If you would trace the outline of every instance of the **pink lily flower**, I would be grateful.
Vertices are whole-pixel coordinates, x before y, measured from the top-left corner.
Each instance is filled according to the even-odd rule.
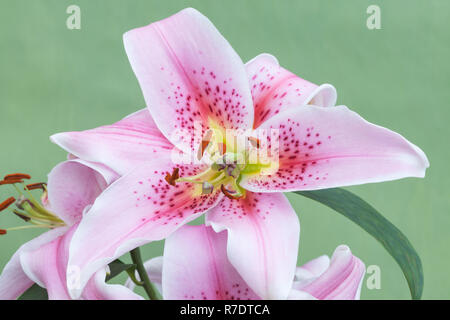
[[[87,166],[85,162],[78,160],[71,160],[59,164],[49,173],[47,189],[41,184],[44,191],[43,204],[38,203],[29,193],[24,193],[28,198],[22,198],[16,202],[17,206],[15,213],[27,221],[34,222],[33,227],[47,227],[51,229],[21,246],[6,265],[0,277],[0,299],[16,299],[35,283],[47,290],[49,299],[70,299],[66,285],[67,281],[66,276],[68,257],[68,248],[73,235],[80,222],[84,209],[93,203],[96,198],[107,185],[107,180],[95,170]],[[143,299],[122,285],[111,285],[104,282],[108,269],[104,266],[96,271],[85,288],[80,294],[82,299]],[[77,290],[77,270],[72,270],[73,274],[71,277],[72,285]],[[23,226],[24,229],[31,226]]]
[[[227,232],[216,233],[211,227],[187,225],[181,228],[166,239],[163,257],[157,257],[147,261],[145,266],[150,278],[165,299],[170,300],[259,300],[260,298],[245,282],[227,258]],[[287,299],[298,300],[310,299],[329,300],[354,300],[360,298],[361,285],[365,274],[365,267],[362,261],[353,255],[347,246],[343,245],[337,247],[331,259],[325,255],[319,257],[297,268],[295,275],[291,281],[291,290]],[[130,279],[124,285],[133,290],[135,286]]]
[[[228,230],[228,259],[245,281],[259,297],[266,299],[284,299],[288,297],[295,271],[299,236],[299,225],[297,215],[282,192],[298,190],[310,190],[384,181],[409,177],[423,177],[429,164],[425,154],[401,135],[368,122],[344,106],[334,106],[336,95],[332,85],[317,86],[281,68],[275,58],[266,54],[260,55],[244,65],[238,55],[208,19],[194,9],[186,9],[166,19],[128,32],[124,36],[125,48],[144,95],[148,111],[142,110],[114,124],[86,131],[61,133],[51,137],[52,141],[80,159],[105,165],[121,176],[96,201],[74,234],[70,247],[69,265],[81,268],[81,286],[86,284],[96,270],[136,247],[152,241],[164,239],[180,227],[206,212],[206,222],[217,232]],[[218,139],[215,134],[230,130],[279,130],[279,159],[254,164],[206,162],[205,158],[242,156],[246,160],[255,149],[272,146],[273,140],[248,137],[253,147],[239,151],[233,139]],[[175,163],[172,159],[174,153],[204,156],[201,163]],[[199,140],[192,133],[199,124],[201,134]],[[265,170],[273,165],[278,169],[268,174]]]

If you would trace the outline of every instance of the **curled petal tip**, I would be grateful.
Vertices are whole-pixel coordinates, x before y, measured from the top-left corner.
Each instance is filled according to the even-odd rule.
[[[339,245],[335,250],[335,251],[346,252],[350,252],[351,254],[351,252],[350,248],[346,245],[342,244],[343,245]]]

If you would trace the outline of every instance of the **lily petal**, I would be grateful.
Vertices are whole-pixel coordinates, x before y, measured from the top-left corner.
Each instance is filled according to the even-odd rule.
[[[163,275],[163,293],[164,299],[181,300],[201,299],[208,300],[241,299],[260,299],[247,285],[227,259],[227,236],[226,232],[217,233],[211,228],[203,225],[197,226],[186,225],[166,239],[164,251]]]
[[[123,175],[138,165],[146,162],[149,158],[154,157],[162,153],[168,153],[173,149],[173,145],[162,135],[154,123],[147,109],[143,109],[128,116],[114,124],[103,126],[93,129],[84,131],[59,133],[50,137],[51,141],[55,143],[78,158],[95,163],[99,163],[107,166],[117,173]]]
[[[195,152],[206,130],[212,126],[228,129],[250,129],[253,124],[253,107],[244,64],[230,45],[209,20],[195,9],[188,8],[164,20],[127,32],[124,36],[125,48],[132,67],[140,84],[147,105],[158,127],[173,144],[186,153]],[[195,138],[193,133],[196,122],[202,132]]]
[[[88,205],[92,204],[100,193],[105,189],[107,185],[105,179],[96,171],[82,163],[75,160],[70,160],[61,163],[54,167],[48,176],[48,197],[50,205],[50,209],[62,219],[66,224],[71,225],[77,222],[81,219],[84,208]]]
[[[300,290],[292,289],[289,294],[288,299],[289,300],[317,300],[317,299],[308,293]]]
[[[116,284],[108,284],[105,282],[106,274],[106,269],[102,267],[102,269],[98,271],[90,281],[83,292],[82,299],[93,300],[144,300],[144,298],[134,292],[125,286]]]
[[[22,268],[29,278],[39,285],[47,290],[48,294],[49,300],[65,300],[70,299],[66,286],[66,270],[68,258],[68,245],[77,225],[73,225],[70,229],[66,227],[56,229],[58,236],[51,241],[31,250],[24,250],[20,257]]]
[[[280,193],[257,194],[249,192],[245,198],[240,200],[232,200],[225,197],[217,206],[207,213],[206,224],[212,226],[216,232],[228,229],[228,258],[231,263],[256,294],[264,299],[286,299],[291,288],[296,267],[300,229],[298,218],[286,197]]]
[[[77,288],[79,278],[78,269],[74,268],[68,270],[70,278],[66,278],[67,265],[69,253],[68,251],[70,242],[75,231],[78,225],[74,225],[70,229],[66,228],[58,228],[54,234],[58,236],[55,239],[36,248],[24,250],[21,253],[20,259],[22,267],[27,276],[35,282],[46,289],[50,300],[65,300],[70,299],[66,285],[67,283]],[[106,274],[105,268],[101,268],[90,280],[82,294],[81,298],[92,300],[96,299],[100,300],[113,299],[144,299],[122,285],[110,285],[105,282]]]
[[[329,268],[330,264],[330,259],[326,254],[308,262],[300,267],[297,267],[294,280],[294,287],[301,288],[312,282],[325,272]]]
[[[346,245],[342,245],[337,247],[332,257],[330,267],[315,280],[306,286],[295,282],[293,288],[297,290],[301,290],[310,294],[316,298],[322,300],[352,300],[359,299],[361,287],[365,272],[365,266],[363,262],[352,254],[350,249]]]
[[[326,107],[335,105],[337,97],[336,89],[331,84],[326,84],[319,86],[297,76],[280,66],[276,58],[269,54],[261,54],[254,58],[246,64],[246,68],[252,94],[255,112],[254,121],[254,128],[258,128],[260,124],[277,114],[290,108],[310,104]]]
[[[368,122],[344,106],[325,108],[314,106],[291,108],[263,123],[260,128],[270,130],[279,130],[279,140],[270,142],[261,142],[264,148],[274,149],[273,155],[279,153],[279,168],[275,173],[271,172],[266,175],[246,175],[241,182],[241,186],[251,191],[260,192],[292,191],[299,190],[311,190],[393,180],[408,177],[424,177],[426,168],[430,165],[423,152],[399,134]]]
[[[149,260],[144,263],[144,267],[149,277],[149,279],[159,292],[162,296],[162,276],[163,260],[163,256],[158,256],[160,257],[155,257]],[[130,288],[128,289],[133,290],[136,286],[134,282],[129,277],[125,283],[125,287]],[[141,280],[138,273],[136,270],[135,274],[136,280]]]
[[[33,281],[24,273],[22,268],[20,264],[20,251],[16,251],[8,263],[6,264],[0,277],[0,300],[14,300],[21,296],[25,291],[33,285]]]
[[[200,185],[190,183],[180,182],[173,186],[169,185],[165,180],[165,175],[173,171],[174,167],[169,157],[161,156],[157,158],[148,159],[147,164],[139,167],[119,179],[106,189],[97,199],[90,210],[84,216],[71,242],[69,265],[80,269],[81,277],[81,289],[85,286],[88,280],[100,268],[129,251],[148,242],[163,239],[182,225],[196,218],[215,205],[222,197],[220,192],[216,191],[208,195],[202,195]],[[199,173],[195,167],[178,166],[181,176],[188,176]],[[70,295],[75,298],[80,295],[80,290],[73,290]]]
[[[44,233],[37,237],[22,245],[15,253],[4,269],[0,277],[0,300],[9,300],[16,299],[22,295],[27,289],[33,285],[34,281],[30,279],[22,267],[20,259],[23,252],[34,250],[52,241],[65,232],[64,228],[60,228]]]
[[[88,161],[78,158],[70,154],[69,155],[68,160],[79,163],[94,170],[100,174],[104,179],[107,185],[109,185],[119,178],[121,176],[120,175],[105,165],[100,163]]]

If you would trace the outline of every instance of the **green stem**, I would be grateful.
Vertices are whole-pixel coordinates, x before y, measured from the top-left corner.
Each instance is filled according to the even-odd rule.
[[[150,280],[143,264],[142,257],[141,258],[140,248],[138,247],[131,251],[130,252],[131,258],[133,262],[136,266],[136,269],[139,275],[139,277],[142,283],[142,285],[150,300],[158,300],[158,296]]]

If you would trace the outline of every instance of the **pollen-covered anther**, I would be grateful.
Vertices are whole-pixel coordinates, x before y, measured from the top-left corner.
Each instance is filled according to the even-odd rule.
[[[235,192],[229,191],[222,183],[221,188],[221,190],[223,194],[227,197],[232,200],[235,200],[243,198],[245,196],[242,194],[238,194]]]
[[[11,197],[1,203],[0,204],[0,211],[2,211],[9,207],[12,204],[17,200],[13,197]]]
[[[208,130],[202,140],[198,151],[197,156],[198,160],[201,160],[203,156],[205,151],[209,145],[210,144],[213,133],[211,130]]]
[[[202,183],[202,194],[211,194],[213,192],[214,188],[214,186],[210,183],[205,181],[205,182]]]
[[[197,157],[199,161],[200,160],[204,157],[203,156],[205,151],[208,146],[209,146],[210,142],[211,141],[204,141],[204,139],[201,143],[201,145],[199,149]]]
[[[28,222],[32,219],[28,216],[27,216],[16,210],[13,210],[13,213],[20,218],[26,222]]]
[[[224,155],[226,152],[226,144],[222,143],[218,143],[218,147],[220,155]]]
[[[16,207],[20,209],[21,210],[25,210],[25,207],[23,206],[28,206],[32,208],[34,207],[33,203],[23,195],[22,195],[17,199],[16,203]]]
[[[27,174],[21,173],[12,173],[14,174],[9,174],[5,176],[4,175],[4,180],[21,180],[25,179],[27,180],[31,179],[31,176]]]
[[[2,180],[0,181],[0,185],[6,185],[18,183],[23,183],[23,180],[21,179],[9,179],[7,180]]]
[[[178,180],[179,178],[179,168],[174,168],[172,174],[168,173],[166,174],[165,179],[169,185],[175,186],[177,178]]]
[[[237,164],[232,163],[234,164],[228,164],[226,167],[226,171],[227,175],[236,179],[238,178],[240,174],[240,170]]]
[[[46,183],[42,182],[40,183],[35,183],[26,185],[26,189],[31,190],[41,189],[45,191],[46,189]]]
[[[248,141],[252,144],[253,147],[259,148],[260,146],[260,140],[254,137],[248,137]]]

